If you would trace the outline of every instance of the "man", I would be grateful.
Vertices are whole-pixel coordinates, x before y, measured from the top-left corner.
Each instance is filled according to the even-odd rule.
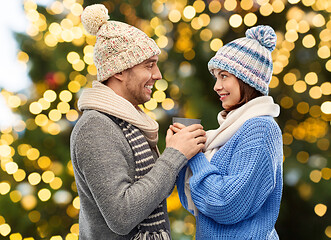
[[[167,213],[166,198],[172,191],[177,175],[186,162],[203,148],[205,140],[204,133],[201,125],[192,125],[175,134],[168,129],[166,140],[166,148],[160,157],[157,150],[158,132],[158,124],[143,112],[138,105],[150,100],[153,86],[155,81],[162,78],[157,63],[160,50],[152,39],[135,27],[116,21],[107,21],[108,17],[107,9],[101,4],[96,4],[85,8],[81,18],[84,26],[88,32],[97,36],[94,51],[94,62],[98,70],[98,81],[93,82],[92,88],[84,90],[77,105],[83,114],[75,126],[71,135],[71,154],[80,202],[79,222],[80,226],[80,239],[113,239],[171,239],[169,221]]]

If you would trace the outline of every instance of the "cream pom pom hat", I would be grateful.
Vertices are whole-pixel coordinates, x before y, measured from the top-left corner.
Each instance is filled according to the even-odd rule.
[[[97,69],[97,79],[101,82],[106,80],[110,77],[143,62],[151,57],[160,54],[161,52],[154,40],[150,38],[142,31],[128,24],[116,21],[107,21],[109,18],[107,8],[102,4],[94,4],[85,8],[81,16],[82,23],[87,32],[93,35],[96,35],[96,42],[94,48],[94,63]]]

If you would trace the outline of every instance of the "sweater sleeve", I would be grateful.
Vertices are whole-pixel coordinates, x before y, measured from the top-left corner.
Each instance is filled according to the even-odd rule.
[[[275,166],[273,157],[268,152],[275,147],[275,141],[279,141],[279,131],[275,135],[273,128],[278,128],[277,124],[263,119],[253,122],[247,121],[241,128],[232,143],[231,141],[232,146],[226,146],[233,149],[231,153],[227,172],[222,172],[214,165],[207,160],[203,153],[199,153],[193,158],[188,163],[193,173],[190,183],[191,195],[193,201],[200,212],[221,224],[233,224],[250,217],[256,213],[264,203],[275,186]],[[222,161],[222,151],[218,151],[213,157],[215,161]]]
[[[91,193],[91,202],[95,202],[110,229],[120,235],[126,235],[143,220],[148,217],[151,213],[167,196],[174,186],[177,175],[179,171],[188,161],[183,154],[172,148],[166,148],[162,155],[158,158],[153,168],[142,178],[135,182],[130,176],[131,169],[126,158],[132,156],[132,150],[128,148],[120,137],[115,125],[108,118],[94,117],[81,126],[73,140],[73,162],[76,167],[78,172]]]
[[[188,210],[191,214],[195,214],[194,213],[193,211],[188,209],[187,197],[186,196],[184,188],[185,188],[185,175],[187,168],[187,166],[184,166],[179,173],[179,174],[177,178],[176,184],[179,198],[181,203],[186,210]]]

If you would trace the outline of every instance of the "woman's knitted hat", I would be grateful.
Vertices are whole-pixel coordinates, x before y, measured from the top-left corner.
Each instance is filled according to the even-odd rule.
[[[209,71],[214,75],[213,70],[218,69],[224,70],[230,73],[256,89],[265,95],[268,95],[269,88],[268,87],[272,77],[273,67],[271,52],[275,49],[277,37],[273,29],[269,26],[260,25],[256,27],[251,28],[246,31],[246,37],[237,39],[221,47],[213,58],[209,61],[208,66]]]
[[[144,32],[130,25],[116,21],[107,21],[109,18],[107,8],[101,4],[94,4],[85,8],[81,16],[81,20],[85,29],[86,29],[89,34],[96,35],[96,42],[94,48],[94,63],[97,69],[97,79],[101,82],[106,80],[110,77],[143,62],[153,56],[160,54],[160,50],[153,39],[149,38]]]

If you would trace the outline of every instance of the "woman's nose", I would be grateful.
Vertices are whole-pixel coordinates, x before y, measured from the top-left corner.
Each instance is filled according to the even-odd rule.
[[[216,92],[223,89],[223,88],[222,84],[220,80],[217,80],[214,86],[214,91]]]

